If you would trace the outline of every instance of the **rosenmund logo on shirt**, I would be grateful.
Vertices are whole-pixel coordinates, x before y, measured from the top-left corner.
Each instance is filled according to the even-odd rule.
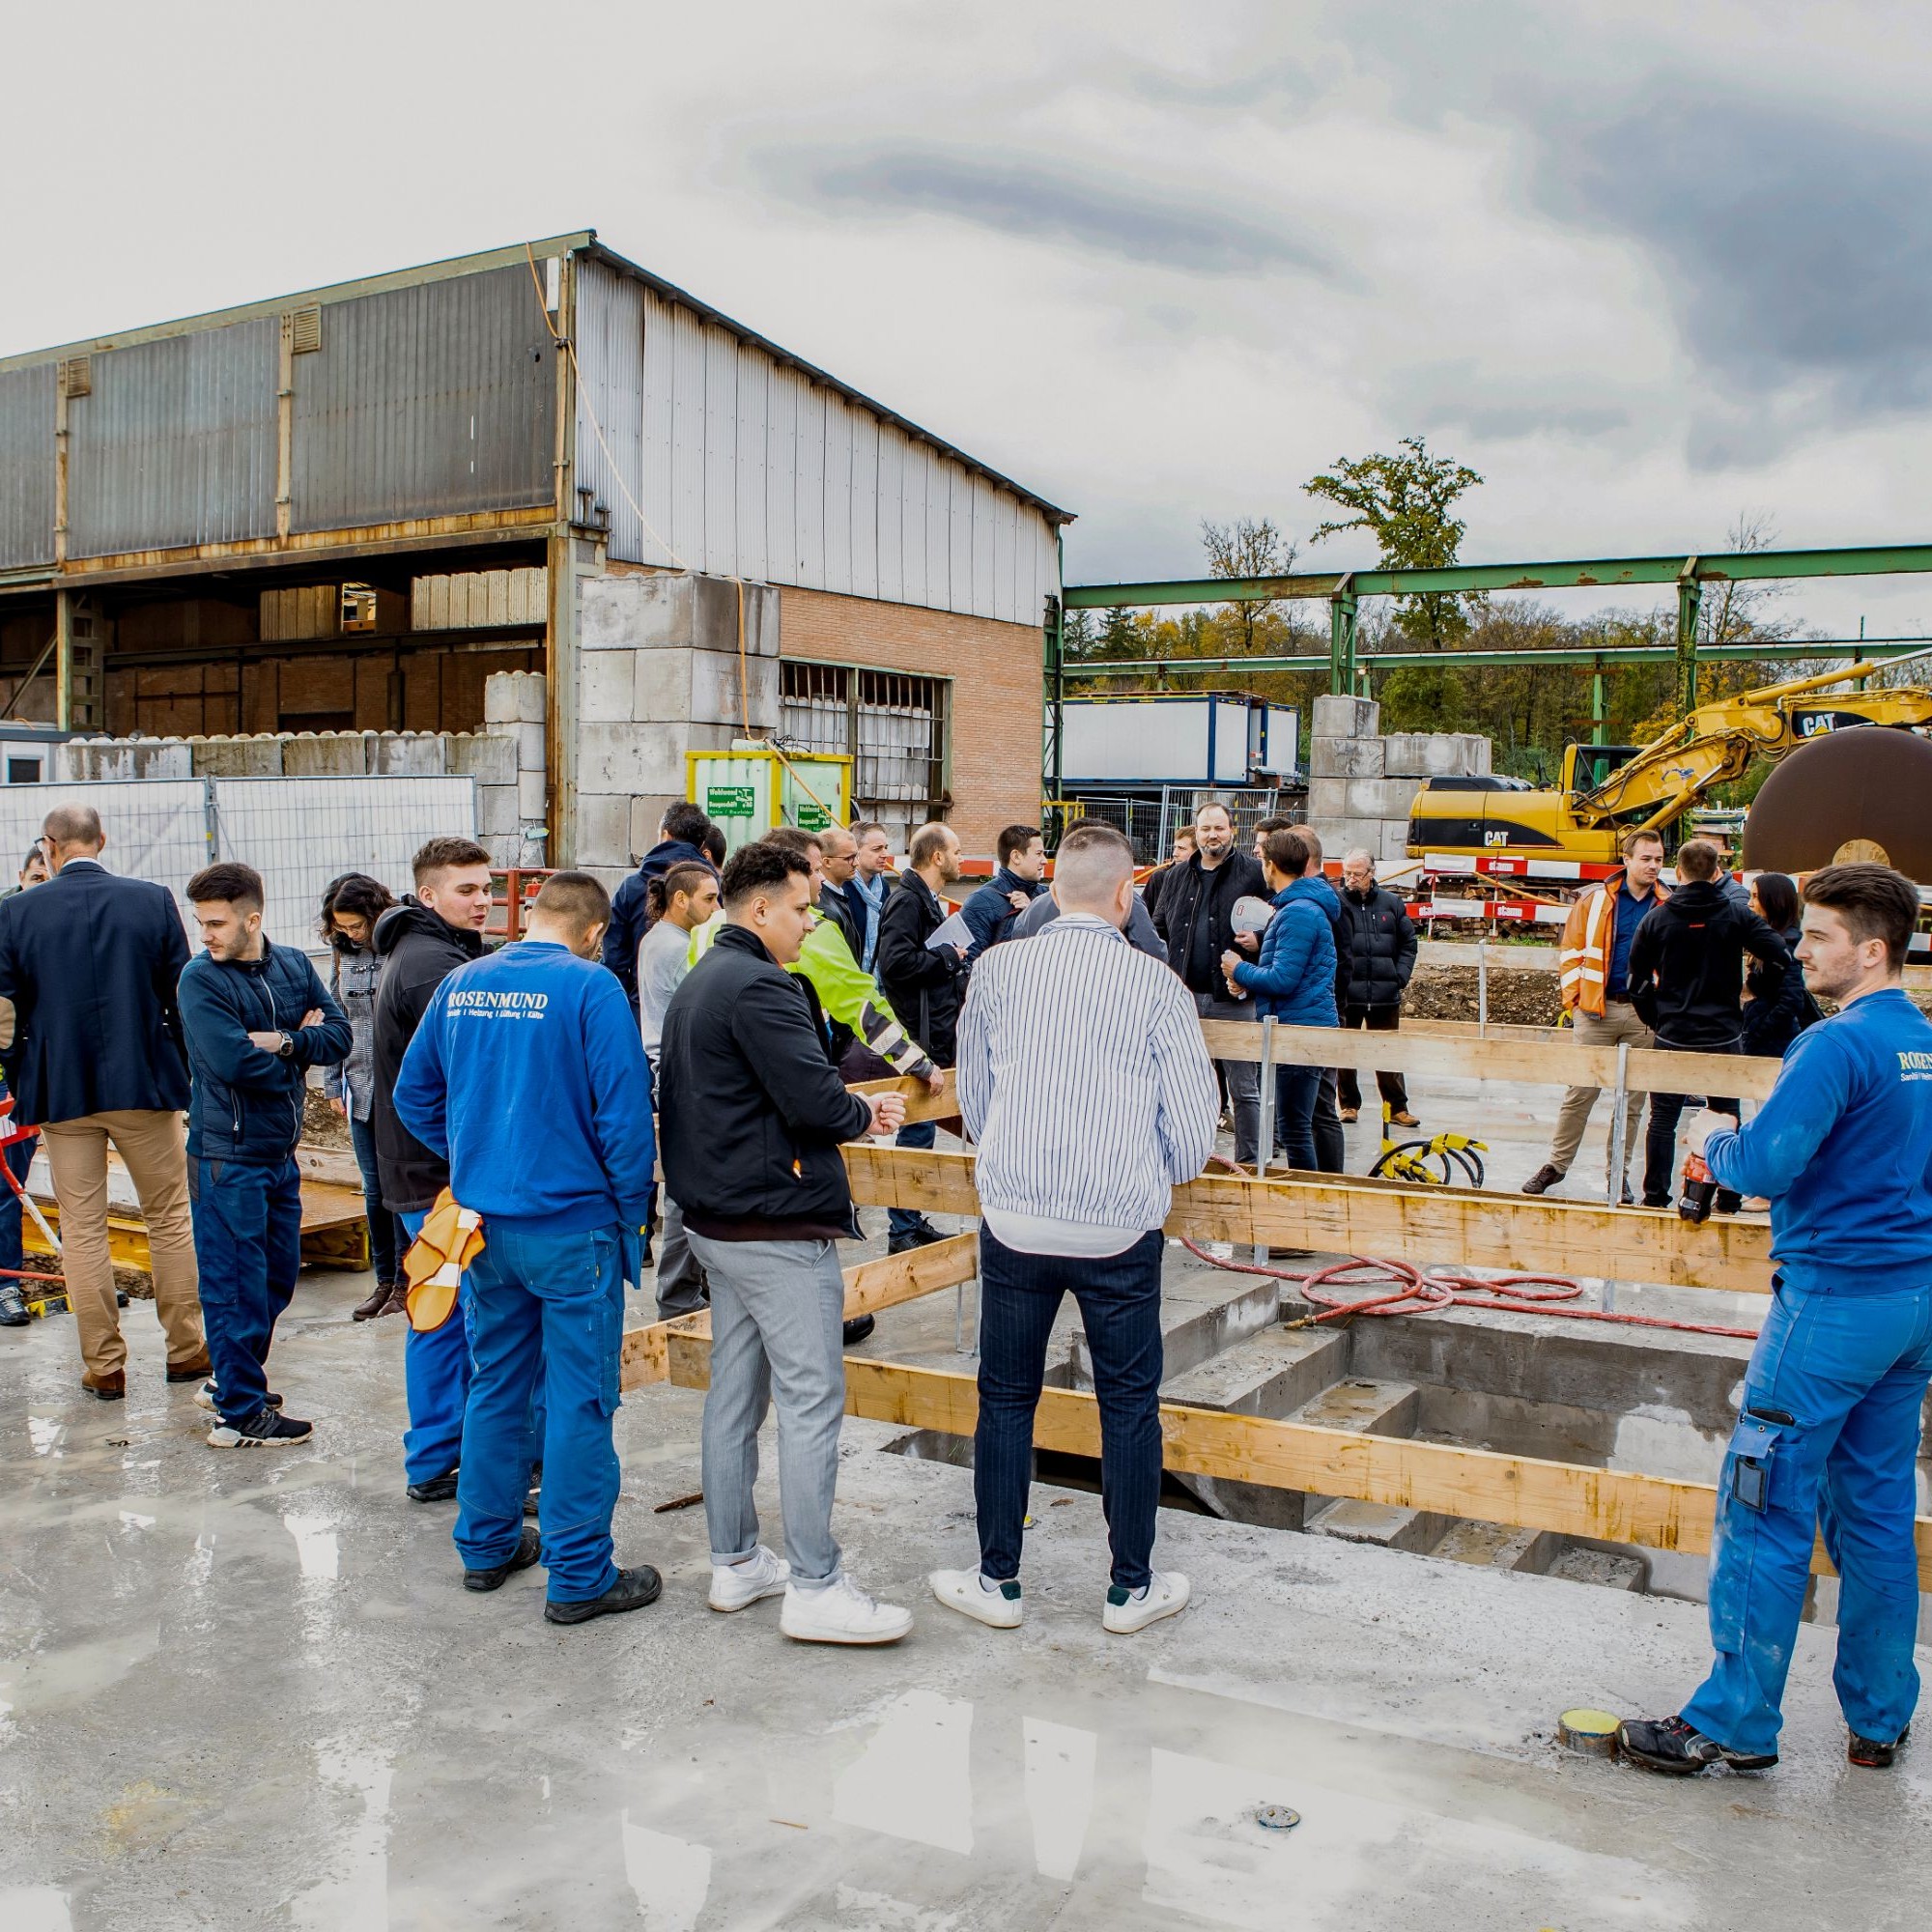
[[[1899,1050],[1897,1055],[1902,1078],[1908,1080],[1932,1079],[1932,1051],[1915,1050]]]
[[[457,988],[450,995],[449,1006],[452,1010],[468,1015],[496,1019],[539,1019],[545,1016],[549,994],[539,991],[501,990],[485,988]]]

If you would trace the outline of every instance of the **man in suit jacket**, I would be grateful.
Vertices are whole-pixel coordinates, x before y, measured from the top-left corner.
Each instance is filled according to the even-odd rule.
[[[14,1036],[2,1058],[19,1120],[41,1126],[60,1209],[64,1275],[84,1359],[83,1389],[105,1402],[124,1397],[127,1347],[120,1331],[108,1231],[107,1148],[112,1142],[136,1188],[149,1235],[156,1311],[166,1336],[168,1381],[200,1384],[210,1374],[199,1303],[182,1120],[190,1089],[175,989],[190,954],[180,914],[164,887],[109,873],[99,860],[106,838],[93,807],[69,804],[47,814],[41,844],[53,876],[41,888],[0,902],[0,997],[14,1007]]]

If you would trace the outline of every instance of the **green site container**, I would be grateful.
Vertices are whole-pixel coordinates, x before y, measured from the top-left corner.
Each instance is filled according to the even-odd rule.
[[[849,755],[780,753],[769,746],[741,742],[728,751],[687,752],[687,798],[700,806],[724,835],[728,855],[782,824],[815,832],[850,822],[852,759]]]

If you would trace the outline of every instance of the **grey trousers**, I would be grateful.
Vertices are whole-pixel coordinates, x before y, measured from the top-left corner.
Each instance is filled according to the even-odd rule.
[[[750,1556],[757,1546],[759,1525],[754,1500],[759,1429],[775,1396],[778,1414],[780,1497],[786,1557],[796,1585],[807,1590],[831,1584],[839,1575],[840,1551],[830,1528],[844,1402],[842,1324],[844,1290],[836,1242],[826,1240],[734,1242],[688,1233],[688,1240],[710,1284],[712,1339],[709,1385],[702,1418],[702,1480],[712,1562],[721,1565]]]
[[[655,1288],[659,1320],[668,1320],[692,1314],[705,1306],[705,1288],[703,1272],[692,1251],[680,1206],[666,1192],[660,1191],[662,1212],[657,1250]]]
[[[1261,1094],[1259,1061],[1229,1061],[1219,1062],[1227,1083],[1234,1124],[1235,1161],[1251,1166],[1259,1159]],[[1258,1016],[1253,999],[1236,1000],[1197,993],[1194,997],[1200,1017],[1210,1020],[1258,1022]]]

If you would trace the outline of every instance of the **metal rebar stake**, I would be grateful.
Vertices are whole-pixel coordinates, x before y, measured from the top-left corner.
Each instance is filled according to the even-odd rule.
[[[1273,1059],[1276,1020],[1271,1014],[1261,1019],[1262,1044],[1260,1066],[1261,1089],[1257,1158],[1257,1179],[1266,1179],[1275,1133],[1276,1089]],[[1265,1264],[1267,1258],[1264,1244],[1256,1244],[1252,1258],[1258,1264]]]
[[[1627,1104],[1629,1041],[1620,1041],[1617,1046],[1615,1082],[1612,1092],[1612,1115],[1610,1122],[1606,1184],[1606,1204],[1612,1208],[1621,1208],[1627,1139],[1626,1113]],[[1614,1312],[1616,1299],[1616,1281],[1605,1278],[1602,1304],[1605,1312]]]
[[[1480,935],[1477,942],[1478,1010],[1479,1037],[1486,1037],[1488,1021],[1487,939]]]

